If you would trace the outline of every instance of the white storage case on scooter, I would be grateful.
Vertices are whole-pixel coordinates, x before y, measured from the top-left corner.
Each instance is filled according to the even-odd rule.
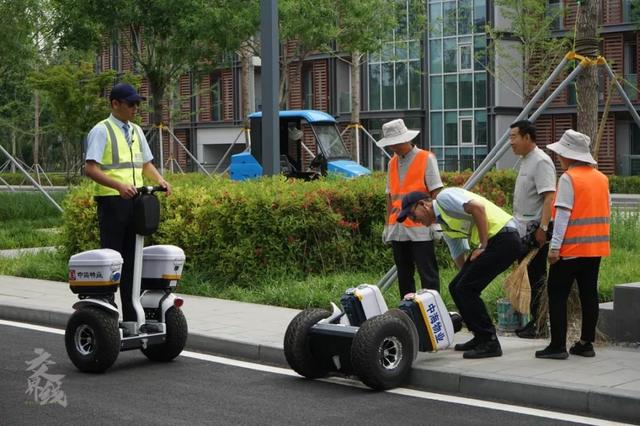
[[[120,282],[123,260],[119,252],[111,249],[97,249],[79,253],[71,256],[68,265],[68,278],[71,291],[75,294],[98,295],[115,293]]]
[[[450,315],[439,293],[434,290],[424,289],[416,293],[410,293],[405,296],[399,307],[403,311],[408,314],[416,326],[419,338],[419,350],[423,352],[428,351],[435,352],[435,351],[448,348],[452,344],[454,337],[454,326]]]
[[[356,326],[360,326],[366,320],[378,315],[385,313],[388,309],[385,301],[380,290],[377,286],[368,284],[363,284],[355,288],[348,288],[341,298],[341,304],[349,321],[349,325]]]
[[[167,289],[175,287],[180,279],[185,261],[185,255],[183,250],[179,247],[172,245],[156,245],[143,248],[142,290]]]

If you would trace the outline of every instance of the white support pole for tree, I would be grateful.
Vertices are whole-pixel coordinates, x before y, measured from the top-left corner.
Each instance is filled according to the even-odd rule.
[[[636,124],[640,127],[640,117],[634,106],[630,100],[628,96],[618,81],[613,71],[606,61],[603,64],[607,72],[622,98],[628,109]]]
[[[202,165],[197,159],[186,147],[175,135],[171,130],[167,129],[169,134],[179,145],[185,152],[199,167],[207,176],[211,177],[211,175]],[[180,172],[184,172],[183,171],[178,162],[174,159],[175,163],[178,167],[180,170]]]

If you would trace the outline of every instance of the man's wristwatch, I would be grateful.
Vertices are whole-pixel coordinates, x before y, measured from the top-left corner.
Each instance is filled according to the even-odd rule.
[[[541,229],[545,232],[549,231],[548,230],[548,225],[544,225],[542,224],[538,227]]]

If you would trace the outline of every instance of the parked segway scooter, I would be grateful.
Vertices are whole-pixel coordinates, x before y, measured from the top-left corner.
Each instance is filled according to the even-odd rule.
[[[418,352],[434,352],[449,347],[453,342],[453,334],[462,328],[462,317],[457,313],[449,313],[438,292],[433,290],[424,290],[406,295],[399,308],[389,310],[378,286],[364,284],[354,288],[348,289],[341,298],[342,311],[332,302],[333,312],[322,309],[306,309],[299,313],[290,323],[285,334],[284,347],[285,356],[292,369],[302,376],[313,379],[324,377],[332,373],[358,376],[363,383],[377,391],[397,387],[405,382]],[[386,276],[387,284],[381,286],[384,290],[394,279]]]
[[[114,296],[119,284],[123,259],[117,251],[109,249],[90,250],[73,255],[69,261],[69,282],[71,291],[81,299],[72,306],[75,310],[67,324],[65,334],[65,345],[69,358],[78,369],[84,372],[102,373],[115,362],[120,351],[139,349],[150,359],[156,361],[170,361],[179,355],[185,346],[188,333],[187,323],[181,308],[183,300],[172,293],[181,277],[185,256],[181,248],[171,245],[157,245],[144,248],[144,237],[153,234],[159,226],[160,208],[155,192],[166,191],[163,187],[139,187],[134,209],[136,236],[132,294],[132,301],[136,314],[136,321],[119,322],[119,313],[114,301]]]

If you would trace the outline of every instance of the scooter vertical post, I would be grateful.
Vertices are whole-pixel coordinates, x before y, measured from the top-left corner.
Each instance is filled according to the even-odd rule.
[[[141,327],[146,321],[144,310],[140,302],[142,271],[144,239],[144,236],[136,234],[134,262],[133,279],[131,294],[133,307],[136,313],[136,333],[140,332]]]

